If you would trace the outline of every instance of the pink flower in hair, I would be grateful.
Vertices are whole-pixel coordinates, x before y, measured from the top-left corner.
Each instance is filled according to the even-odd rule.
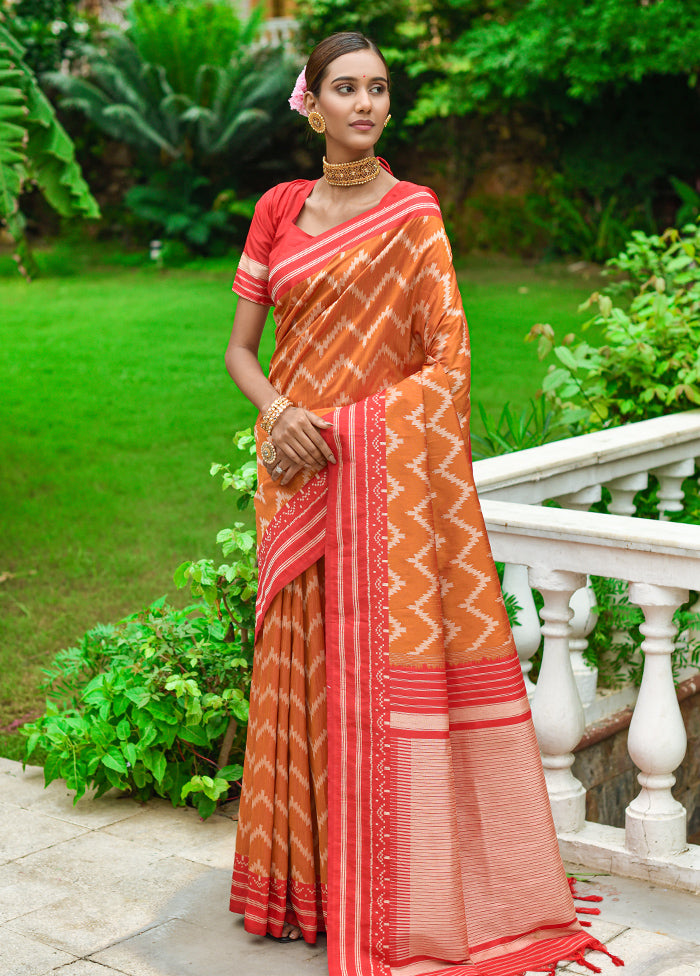
[[[305,71],[305,66],[300,73],[297,79],[289,101],[291,109],[295,110],[305,117],[309,114],[304,105],[304,95],[307,90]]]

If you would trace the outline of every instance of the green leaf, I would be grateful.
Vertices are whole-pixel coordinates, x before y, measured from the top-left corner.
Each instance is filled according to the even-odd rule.
[[[102,756],[102,764],[106,767],[120,773],[125,774],[129,771],[122,755],[116,750],[112,750],[109,752]]]

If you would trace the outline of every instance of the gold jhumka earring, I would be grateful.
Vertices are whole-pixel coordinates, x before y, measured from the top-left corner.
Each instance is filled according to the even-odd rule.
[[[392,117],[391,114],[389,114],[386,119],[384,123],[384,128],[386,128]]]

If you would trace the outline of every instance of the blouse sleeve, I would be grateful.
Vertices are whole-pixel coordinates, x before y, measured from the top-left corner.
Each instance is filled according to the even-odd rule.
[[[273,219],[271,194],[269,190],[257,203],[242,255],[236,273],[232,289],[239,296],[257,303],[269,306],[273,304],[268,288],[269,270],[269,257],[275,233],[275,224]]]

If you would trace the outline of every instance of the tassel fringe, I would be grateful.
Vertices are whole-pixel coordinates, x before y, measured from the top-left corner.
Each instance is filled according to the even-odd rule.
[[[583,951],[578,951],[574,956],[556,961],[546,972],[542,971],[544,976],[556,976],[557,965],[575,962],[588,969],[591,973],[598,974],[602,973],[602,969],[584,957],[584,952],[597,951],[608,957],[616,967],[624,966],[623,960],[611,953],[603,944],[596,940]],[[577,901],[596,902],[604,901],[602,897],[598,895],[583,896],[578,894],[576,887],[576,879],[569,876],[568,881],[573,898]],[[600,915],[600,909],[586,906],[576,906],[577,915],[585,914],[590,915]],[[580,925],[584,927],[590,927],[592,922],[580,919]]]

